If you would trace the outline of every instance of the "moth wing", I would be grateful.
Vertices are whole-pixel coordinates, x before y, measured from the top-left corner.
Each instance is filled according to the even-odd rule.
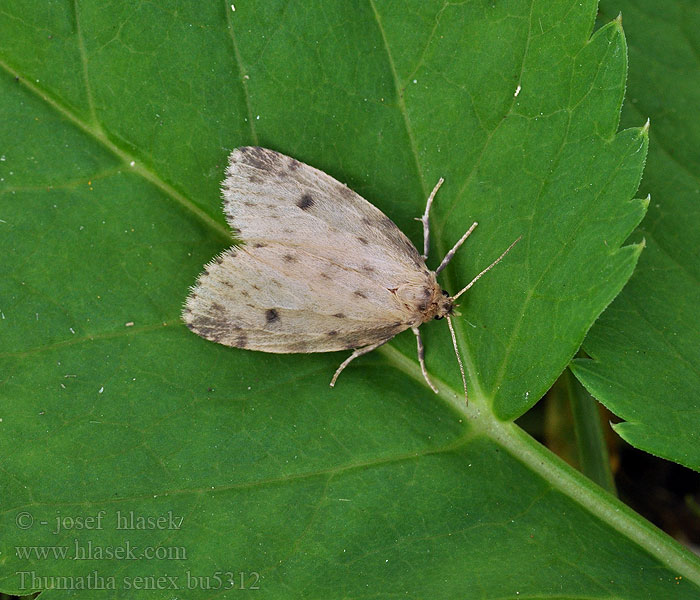
[[[410,240],[380,210],[327,174],[277,152],[257,147],[244,147],[233,150],[222,189],[226,219],[241,238],[242,246],[230,249],[207,266],[187,300],[183,318],[190,328],[201,336],[226,345],[270,352],[319,352],[361,347],[387,340],[403,330],[422,321],[422,313],[437,284]]]
[[[257,248],[242,247],[229,249],[209,264],[199,278],[186,302],[183,318],[190,329],[204,338],[230,346],[277,353],[321,352],[355,348],[388,340],[408,327],[417,316],[396,300],[392,292],[375,283],[360,272],[335,265],[332,279],[326,275],[329,265],[324,259],[298,251],[291,260],[290,248],[282,244],[271,243]]]
[[[359,195],[326,173],[280,153],[260,147],[241,147],[231,153],[222,191],[224,210],[228,223],[247,245],[274,243],[302,249],[335,264],[342,264],[351,269],[361,270],[368,266],[376,270],[376,279],[390,285],[401,283],[397,278],[409,271],[428,272],[425,263],[413,244],[387,216]]]

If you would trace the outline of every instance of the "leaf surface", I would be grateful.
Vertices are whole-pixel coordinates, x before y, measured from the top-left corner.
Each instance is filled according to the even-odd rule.
[[[680,2],[662,6],[649,3],[604,2],[602,14],[617,14],[621,9],[633,43],[630,48],[631,65],[628,98],[623,114],[625,122],[633,123],[650,117],[653,133],[651,150],[641,190],[651,197],[649,213],[634,235],[635,240],[645,240],[646,249],[630,283],[588,334],[584,347],[593,360],[581,359],[574,362],[575,373],[594,396],[624,420],[614,428],[628,442],[644,450],[700,471],[700,351],[700,206],[698,199],[700,172],[700,127],[697,117],[697,107],[700,103],[700,70],[697,63],[697,48],[700,41],[700,16],[696,5]]]
[[[432,2],[397,3],[247,2],[235,5],[202,3],[43,4],[7,2],[0,17],[1,203],[0,428],[0,590],[58,599],[82,593],[89,598],[228,598],[257,587],[266,598],[401,597],[696,597],[700,586],[698,559],[563,463],[509,421],[536,402],[570,360],[592,322],[624,285],[635,264],[640,246],[619,247],[642,217],[646,203],[633,199],[646,152],[646,132],[638,128],[615,133],[626,73],[626,44],[618,21],[604,26],[590,38],[596,7],[594,2],[447,4]],[[179,321],[180,306],[202,265],[232,242],[219,207],[219,185],[229,149],[246,144],[269,146],[329,172],[377,205],[418,244],[424,199],[440,175],[447,179],[435,203],[432,267],[474,219],[481,224],[443,279],[455,291],[523,234],[520,244],[464,297],[456,330],[468,366],[471,402],[466,408],[447,330],[440,322],[425,326],[428,366],[442,392],[438,398],[422,384],[410,332],[351,366],[331,391],[327,382],[344,355],[272,355],[225,348],[192,335]]]

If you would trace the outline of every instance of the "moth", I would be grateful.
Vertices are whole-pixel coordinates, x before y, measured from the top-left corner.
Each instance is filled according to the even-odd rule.
[[[466,380],[452,322],[456,300],[506,255],[519,239],[453,297],[437,284],[437,277],[478,224],[474,222],[433,272],[426,267],[430,237],[429,218],[430,208],[443,179],[438,181],[428,198],[422,220],[424,237],[422,256],[396,225],[376,207],[329,175],[286,155],[260,147],[239,147],[231,153],[222,187],[223,207],[227,221],[242,243],[228,249],[206,265],[184,304],[183,319],[188,327],[203,338],[228,346],[273,353],[303,353],[353,350],[352,354],[341,363],[329,383],[334,386],[340,373],[355,359],[382,345],[409,327],[416,336],[418,360],[424,379],[433,391],[439,392],[428,376],[419,326],[432,319],[447,319],[467,398]]]

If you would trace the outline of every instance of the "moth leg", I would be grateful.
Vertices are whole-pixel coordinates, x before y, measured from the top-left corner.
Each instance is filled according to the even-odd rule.
[[[444,181],[444,179],[440,178],[428,198],[426,205],[425,211],[422,217],[415,219],[421,221],[423,225],[424,241],[424,251],[422,257],[426,261],[428,257],[430,232],[429,225],[429,213],[434,198],[438,190]]]
[[[342,362],[336,371],[330,383],[330,387],[334,387],[337,379],[341,372],[347,367],[350,362],[359,357],[370,352],[388,341],[389,340],[384,340],[377,343],[366,346],[362,348],[355,349],[353,353],[345,360]]]
[[[418,358],[422,373],[425,380],[430,388],[436,393],[438,393],[438,389],[436,387],[429,378],[426,367],[424,357],[424,347],[419,329],[418,327],[412,327],[412,330],[416,337],[417,345],[417,350]]]
[[[449,252],[447,253],[438,267],[435,271],[436,275],[446,267],[462,244],[463,244],[479,223],[474,222],[462,237],[457,242]]]

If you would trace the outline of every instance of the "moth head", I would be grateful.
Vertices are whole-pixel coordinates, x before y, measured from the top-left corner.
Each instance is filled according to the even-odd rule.
[[[434,319],[438,320],[442,319],[447,316],[455,315],[454,304],[454,299],[445,290],[441,290],[441,297],[438,299],[436,313]]]

